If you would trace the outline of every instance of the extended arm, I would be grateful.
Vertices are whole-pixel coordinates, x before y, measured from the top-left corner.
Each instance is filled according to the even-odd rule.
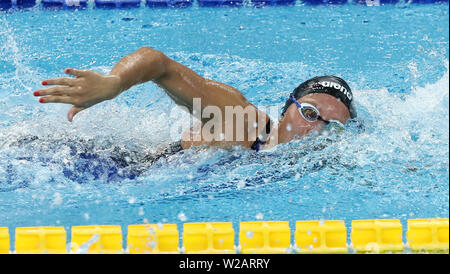
[[[66,73],[75,76],[75,78],[56,78],[43,81],[43,85],[56,85],[56,86],[34,92],[36,96],[44,96],[40,99],[40,103],[66,103],[74,105],[68,114],[68,118],[71,122],[74,115],[80,111],[103,101],[114,98],[124,91],[135,85],[149,81],[155,81],[177,104],[187,107],[192,113],[193,98],[202,98],[202,106],[215,105],[222,109],[226,106],[240,106],[245,107],[251,105],[240,92],[231,86],[204,78],[185,66],[169,58],[161,52],[147,47],[143,47],[135,52],[121,59],[114,67],[108,75],[89,70],[65,69]]]
[[[135,85],[149,81],[155,82],[179,105],[186,107],[190,112],[200,118],[203,125],[212,119],[217,119],[216,114],[199,117],[194,113],[193,98],[201,98],[201,113],[207,106],[218,107],[221,112],[221,130],[214,132],[216,137],[226,132],[227,140],[243,141],[243,146],[249,146],[255,139],[258,132],[265,127],[268,116],[249,103],[245,97],[236,89],[226,84],[204,78],[185,66],[169,58],[161,52],[147,47],[143,47],[135,52],[123,58],[116,64],[108,75],[89,70],[65,69],[66,73],[75,76],[75,78],[59,78],[43,81],[43,85],[54,85],[56,86],[34,92],[36,96],[41,96],[40,103],[65,103],[74,105],[68,112],[68,120],[72,121],[75,114],[100,102],[114,98],[124,91]],[[237,107],[248,110],[256,115],[243,115],[242,123],[233,118],[227,120],[226,107]],[[244,137],[234,137],[239,135]]]

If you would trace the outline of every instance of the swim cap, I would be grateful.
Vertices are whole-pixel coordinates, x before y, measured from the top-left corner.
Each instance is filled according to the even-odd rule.
[[[346,82],[342,79],[338,77],[331,75],[323,76],[315,77],[304,82],[297,87],[293,92],[294,97],[298,99],[306,95],[314,93],[325,93],[333,96],[341,101],[348,108],[351,118],[355,118],[357,115],[356,110],[354,106],[353,99],[353,95],[350,88]],[[284,107],[283,106],[281,117],[286,112],[289,106],[293,103],[292,100],[288,99]]]

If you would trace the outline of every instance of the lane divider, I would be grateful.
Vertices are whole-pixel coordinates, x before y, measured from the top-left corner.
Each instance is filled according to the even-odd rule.
[[[402,234],[402,226],[399,220],[356,220],[352,222],[351,240],[353,247],[358,253],[375,253],[398,252],[403,251]]]
[[[175,254],[179,253],[190,254],[229,254],[238,253],[242,254],[309,253],[325,253],[329,254],[344,253],[449,253],[449,218],[434,218],[432,219],[410,219],[407,223],[406,242],[402,237],[402,223],[397,219],[354,220],[351,224],[350,244],[347,243],[347,230],[343,220],[296,221],[293,245],[291,239],[291,230],[287,221],[267,221],[241,222],[239,228],[239,245],[235,246],[235,232],[231,222],[191,223],[183,223],[182,246],[179,241],[180,235],[176,224],[158,224],[128,225],[127,246],[123,248],[123,237],[121,225],[107,225],[73,226],[71,230],[71,242],[67,245],[67,236],[64,227],[19,227],[15,229],[15,249],[11,253],[9,230],[5,227],[0,227],[0,254],[14,253],[19,254],[47,254],[64,253],[115,254],[119,253],[142,254]]]
[[[441,250],[449,249],[449,219],[412,219],[408,221],[408,226],[407,235],[408,243],[411,249],[416,252],[438,252]]]
[[[117,225],[99,225],[95,226],[76,226],[72,227],[71,241],[71,249],[73,253],[80,253],[97,254],[101,253],[106,254],[112,254],[123,253],[122,240],[122,233],[121,226]]]
[[[59,9],[63,8],[68,9],[74,8],[81,9],[88,8],[88,4],[89,0],[42,0],[39,2],[36,0],[0,0],[0,10],[7,10],[13,8],[31,8],[40,3],[44,8]],[[337,5],[352,4],[370,6],[392,5],[401,2],[401,0],[298,0],[301,3],[309,5]],[[96,8],[139,8],[141,5],[141,0],[90,0],[94,4]],[[194,0],[145,0],[145,6],[150,7],[160,7],[183,8],[192,6]],[[226,6],[230,7],[243,6],[245,0],[197,0],[199,7],[222,7]],[[253,5],[257,7],[266,6],[278,6],[295,5],[297,0],[250,0]],[[421,4],[448,3],[448,0],[411,0],[405,3]]]
[[[20,227],[15,229],[15,249],[17,254],[43,254],[47,253],[56,254],[60,254],[67,253],[66,246],[66,230],[62,227]]]
[[[0,227],[0,254],[8,254],[10,249],[10,242],[9,231],[7,227]]]
[[[143,225],[128,225],[127,244],[127,252],[133,254],[175,254],[179,253],[179,234],[176,224],[147,224]]]
[[[290,229],[287,221],[262,221],[258,222],[240,222],[239,245],[238,250],[243,254],[266,254],[289,253],[290,243]]]
[[[235,253],[234,244],[234,231],[231,222],[215,222],[211,223],[183,223],[183,244],[184,248],[183,252],[187,254],[194,254],[198,253],[207,254],[230,254]]]
[[[347,230],[344,221],[327,220],[329,221],[297,221],[296,224],[295,238],[296,250],[297,253],[304,253],[308,254],[321,253],[335,254],[342,253],[348,253],[347,242]]]

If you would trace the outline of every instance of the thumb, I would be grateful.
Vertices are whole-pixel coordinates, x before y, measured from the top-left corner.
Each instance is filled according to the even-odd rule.
[[[71,123],[72,121],[74,116],[79,112],[85,109],[86,108],[80,107],[76,107],[74,106],[69,110],[68,115],[68,119]]]

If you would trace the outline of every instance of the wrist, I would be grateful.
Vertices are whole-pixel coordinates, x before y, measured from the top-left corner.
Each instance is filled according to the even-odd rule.
[[[108,80],[110,87],[109,87],[111,91],[111,98],[108,99],[113,99],[125,90],[125,88],[123,88],[123,82],[120,76],[112,74],[106,76]]]

